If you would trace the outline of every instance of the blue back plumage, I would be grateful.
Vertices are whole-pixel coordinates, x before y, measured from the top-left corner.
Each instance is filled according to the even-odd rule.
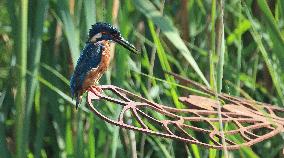
[[[84,48],[81,53],[76,65],[75,70],[72,76],[71,75],[70,85],[71,89],[72,97],[78,99],[78,93],[82,88],[83,83],[86,76],[89,71],[93,68],[97,68],[100,63],[101,59],[102,52],[103,46],[101,43],[86,43],[85,47]]]
[[[82,92],[83,85],[85,78],[92,68],[97,68],[99,65],[101,61],[102,54],[104,47],[103,43],[100,41],[113,41],[113,38],[114,39],[125,47],[127,46],[134,47],[131,45],[126,41],[122,41],[123,39],[118,29],[107,23],[99,22],[95,24],[94,24],[90,30],[88,35],[89,37],[88,41],[86,41],[86,44],[84,48],[81,53],[76,65],[75,70],[70,80],[70,86],[73,99],[74,98],[76,98],[76,107],[78,107],[80,94],[78,93]],[[128,48],[126,49],[133,50],[133,48]],[[95,37],[94,39],[92,38]]]

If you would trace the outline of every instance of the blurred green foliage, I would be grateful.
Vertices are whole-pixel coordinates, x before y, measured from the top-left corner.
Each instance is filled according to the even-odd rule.
[[[68,0],[6,0],[0,2],[0,139],[0,157],[6,158],[15,157],[89,157],[93,158],[118,157],[219,157],[224,153],[194,145],[187,145],[180,142],[120,129],[101,120],[88,111],[83,102],[77,111],[74,107],[74,102],[70,96],[69,85],[68,81],[72,72],[77,59],[87,37],[88,29],[97,21],[103,21],[116,24],[124,36],[143,52],[138,56],[129,55],[127,51],[119,46],[116,46],[111,68],[103,77],[100,84],[113,84],[141,95],[158,103],[162,103],[170,106],[181,107],[177,100],[179,95],[190,94],[187,90],[177,88],[178,83],[170,76],[164,74],[165,71],[171,71],[200,82],[216,90],[228,93],[232,95],[251,97],[256,100],[282,106],[284,105],[284,0],[267,0],[238,0],[224,1],[224,17],[221,13],[220,0],[179,0],[175,1],[159,0]],[[283,136],[279,135],[252,147],[229,152],[230,157],[279,157],[283,146]],[[112,108],[102,104],[108,110],[110,115],[117,115],[118,108]]]

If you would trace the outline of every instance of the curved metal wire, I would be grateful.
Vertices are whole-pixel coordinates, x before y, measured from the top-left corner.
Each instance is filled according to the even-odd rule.
[[[186,109],[179,109],[155,103],[121,88],[111,85],[103,85],[98,87],[104,91],[102,93],[98,93],[92,90],[88,91],[88,105],[93,112],[102,119],[110,123],[121,127],[167,138],[175,139],[186,142],[205,146],[210,148],[223,149],[224,146],[221,140],[223,134],[219,131],[218,124],[219,120],[217,110],[219,102],[213,99],[195,95],[191,95],[179,98],[179,101],[187,107]],[[218,96],[224,104],[221,109],[222,113],[222,120],[224,127],[224,133],[227,150],[238,149],[243,146],[249,146],[262,141],[284,131],[284,117],[279,114],[284,114],[284,109],[277,107],[252,101],[242,99],[223,94]],[[113,103],[118,106],[122,107],[118,118],[113,118],[108,116],[102,112],[103,106],[94,106],[93,100],[102,100]]]

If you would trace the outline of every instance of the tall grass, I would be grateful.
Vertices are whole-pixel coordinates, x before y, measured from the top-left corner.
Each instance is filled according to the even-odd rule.
[[[17,15],[16,24],[15,26],[18,28],[12,28],[16,31],[15,48],[17,65],[19,66],[17,70],[18,79],[17,82],[17,91],[15,100],[16,104],[16,129],[15,127],[16,133],[16,157],[20,158],[22,155],[26,155],[25,148],[26,148],[25,137],[25,129],[27,128],[24,121],[27,113],[26,112],[26,82],[27,60],[27,52],[28,44],[27,46],[28,34],[28,1],[26,0],[21,0],[16,9],[20,10],[19,11]]]
[[[185,144],[180,142],[120,129],[101,120],[87,109],[83,102],[78,110],[75,110],[69,89],[69,79],[81,49],[86,41],[88,29],[97,21],[104,21],[115,24],[120,28],[122,35],[141,50],[142,54],[138,56],[129,55],[127,50],[115,45],[112,67],[101,80],[101,84],[113,84],[141,95],[158,103],[184,108],[178,101],[178,96],[199,92],[195,89],[185,87],[164,72],[168,71],[174,72],[197,81],[209,87],[217,93],[224,92],[235,95],[245,94],[244,97],[251,98],[280,106],[284,106],[284,64],[284,44],[283,40],[284,24],[284,4],[282,0],[269,1],[261,0],[247,1],[235,0],[229,1],[219,0],[206,1],[196,0],[189,1],[139,0],[68,0],[8,0],[4,2],[0,1],[0,105],[0,157],[110,157],[223,157],[224,153],[192,144]],[[283,137],[277,136],[262,143],[236,151],[228,151],[229,157],[279,157],[283,146]],[[109,108],[109,115],[115,116],[120,109],[98,103],[102,107]],[[224,1],[224,8],[219,4]]]

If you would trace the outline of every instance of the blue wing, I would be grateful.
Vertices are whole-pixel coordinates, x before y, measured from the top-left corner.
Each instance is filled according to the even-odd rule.
[[[85,78],[87,74],[92,68],[96,68],[100,64],[103,46],[102,44],[98,43],[97,44],[91,43],[86,43],[85,47],[84,48],[81,53],[76,65],[75,70],[72,76],[71,75],[70,84],[71,92],[73,99],[75,96],[77,103],[75,104],[78,104],[78,93],[82,88],[83,83]]]

